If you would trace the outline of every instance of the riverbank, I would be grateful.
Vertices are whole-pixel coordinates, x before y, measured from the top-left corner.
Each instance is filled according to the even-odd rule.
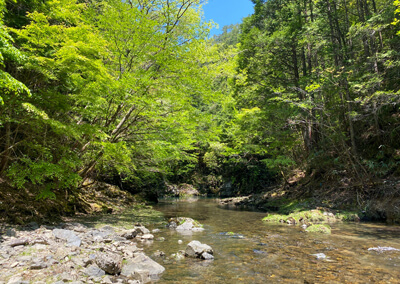
[[[40,226],[33,222],[25,226],[13,227],[5,226],[0,245],[0,283],[14,284],[33,283],[58,283],[71,282],[76,284],[81,283],[146,283],[158,278],[165,269],[159,264],[143,253],[143,247],[154,240],[157,229],[152,232],[144,226],[138,223],[132,223],[136,220],[132,218],[127,226],[122,227],[118,222],[105,221],[113,226],[103,225],[99,222],[86,224],[74,222],[61,223],[54,226],[44,225]]]
[[[358,216],[360,220],[369,221],[384,221],[390,224],[400,224],[400,179],[394,177],[385,179],[366,182],[364,184],[354,183],[350,180],[345,178],[335,181],[330,181],[322,182],[318,180],[310,178],[293,178],[286,182],[282,185],[265,189],[263,192],[245,196],[237,197],[232,197],[221,199],[220,203],[228,207],[235,207],[252,208],[267,212],[273,212],[281,214],[288,214],[301,211],[305,211],[320,208],[324,211],[333,211]]]
[[[137,204],[129,208],[126,208],[117,214],[99,214],[85,215],[81,214],[71,217],[61,217],[62,221],[51,225],[40,225],[34,222],[23,225],[13,225],[2,223],[0,227],[0,283],[14,284],[35,283],[146,283],[158,278],[158,275],[164,271],[163,267],[154,261],[143,252],[143,248],[157,240],[158,227],[165,227],[166,222],[163,214],[143,204]]]
[[[108,214],[118,214],[130,207],[144,203],[144,200],[138,196],[134,196],[128,192],[122,190],[117,186],[91,180],[87,180],[80,188],[73,190],[56,190],[50,195],[45,198],[38,198],[43,195],[42,189],[32,184],[21,189],[18,189],[10,185],[8,181],[0,179],[0,222],[12,224],[21,225],[31,222],[36,222],[40,224],[50,224],[63,221],[63,217],[68,217],[81,214],[87,215]]]

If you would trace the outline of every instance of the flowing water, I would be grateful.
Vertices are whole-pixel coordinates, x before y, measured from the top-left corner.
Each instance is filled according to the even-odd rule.
[[[157,250],[162,250],[168,256],[184,249],[190,241],[197,240],[213,247],[215,259],[211,261],[191,259],[176,260],[165,258],[154,258],[166,268],[158,283],[323,283],[400,283],[400,252],[396,251],[378,252],[367,249],[374,247],[392,247],[400,249],[400,227],[366,223],[332,224],[332,235],[326,235],[305,233],[301,228],[294,226],[272,224],[261,221],[266,213],[237,210],[229,210],[220,206],[214,199],[200,199],[196,202],[162,202],[154,208],[164,213],[165,217],[191,217],[204,225],[205,231],[183,234],[167,228],[162,228],[161,232],[156,234],[156,237],[164,237],[166,241],[156,241],[144,250],[150,255]],[[182,240],[182,244],[177,243]]]

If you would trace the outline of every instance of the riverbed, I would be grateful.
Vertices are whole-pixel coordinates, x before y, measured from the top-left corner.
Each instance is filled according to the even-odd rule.
[[[166,268],[158,283],[400,283],[400,251],[376,251],[367,249],[382,247],[400,248],[400,227],[374,223],[340,223],[332,224],[332,235],[306,233],[298,226],[266,223],[261,220],[266,213],[242,210],[230,210],[221,206],[213,199],[199,199],[190,201],[174,200],[162,201],[154,208],[163,213],[166,218],[177,217],[190,217],[204,225],[204,232],[180,232],[162,227],[156,237],[163,237],[166,241],[156,241],[144,249],[149,256],[158,250],[163,251],[167,257],[156,257],[154,259]],[[209,245],[214,249],[214,260],[208,261],[191,259],[173,260],[168,256],[186,248],[187,244],[194,239]]]

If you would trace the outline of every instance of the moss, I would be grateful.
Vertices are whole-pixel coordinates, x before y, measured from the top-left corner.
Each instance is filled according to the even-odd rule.
[[[203,228],[203,225],[197,221],[193,219],[184,217],[178,217],[176,218],[171,218],[169,222],[173,221],[177,223],[178,225],[178,226],[183,224],[188,221],[191,221],[194,227],[201,228]]]
[[[329,225],[325,224],[315,224],[317,225],[312,225],[307,228],[306,229],[305,231],[309,233],[316,233],[331,234],[331,227]]]
[[[276,211],[277,213],[282,214],[288,214],[301,211],[307,210],[311,208],[312,207],[311,202],[311,201],[307,199],[301,200],[293,200],[285,198],[271,198],[267,200],[266,201],[262,207],[268,210]]]
[[[276,223],[281,221],[282,220],[286,221],[285,220],[288,216],[281,215],[277,214],[269,214],[269,215],[263,218],[262,220],[268,222],[274,222]]]
[[[335,216],[336,218],[342,220],[340,221],[345,221],[356,222],[360,221],[358,214],[351,212],[343,211],[345,212],[336,213]]]
[[[288,214],[290,215],[271,214],[262,219],[264,220],[262,221],[273,222],[285,222],[289,219],[294,219],[296,223],[306,222],[319,223],[331,222],[336,221],[335,217],[333,216],[326,215],[322,212],[319,210],[309,210],[307,211],[302,211],[294,213]]]
[[[313,210],[309,210],[292,213],[287,215],[275,214],[270,214],[262,219],[263,221],[270,222],[284,222],[286,223],[288,219],[294,219],[296,223],[330,223],[340,221],[358,221],[360,220],[357,214],[350,212],[343,212],[334,214],[329,212],[325,212],[320,210],[315,209]]]

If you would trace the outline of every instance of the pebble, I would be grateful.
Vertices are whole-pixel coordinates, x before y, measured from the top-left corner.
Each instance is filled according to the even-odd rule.
[[[318,253],[316,254],[311,254],[314,256],[318,259],[325,259],[328,257],[323,253]]]

